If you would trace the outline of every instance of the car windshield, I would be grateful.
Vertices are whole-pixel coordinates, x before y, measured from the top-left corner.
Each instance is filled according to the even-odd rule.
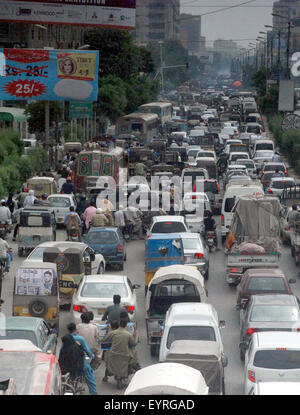
[[[247,291],[251,292],[255,292],[260,291],[265,292],[277,291],[284,292],[288,291],[286,286],[283,278],[281,278],[275,277],[277,278],[269,277],[252,277],[249,282]]]
[[[199,239],[193,238],[182,238],[184,250],[185,249],[197,250],[197,251],[201,249],[201,245]]]
[[[152,228],[151,233],[175,233],[186,232],[186,229],[183,223],[181,222],[176,222],[170,221],[172,222],[159,222],[154,224]]]
[[[36,338],[34,332],[25,330],[12,330],[7,329],[3,330],[0,330],[0,340],[19,339],[24,339],[29,340],[35,345],[37,345]]]
[[[177,340],[193,340],[212,341],[216,341],[215,333],[214,328],[206,326],[172,326],[169,331],[167,341],[167,347],[169,350],[172,343]]]
[[[300,369],[300,350],[260,350],[255,353],[253,364],[256,367],[264,368],[269,369]]]
[[[47,247],[37,247],[31,252],[27,259],[34,260],[43,260],[43,253],[46,248]]]
[[[83,285],[80,295],[82,297],[106,298],[112,299],[114,295],[119,295],[123,298],[128,296],[128,292],[125,284],[121,283],[99,282],[88,282]]]
[[[71,206],[71,203],[69,198],[57,197],[49,197],[48,200],[50,203],[51,207],[65,207],[67,208]]]
[[[119,239],[118,238],[117,234],[113,231],[100,230],[98,231],[94,231],[90,232],[87,236],[87,242],[91,243],[102,244],[113,244],[117,243]]]
[[[297,307],[293,306],[271,305],[255,305],[251,311],[250,320],[252,322],[291,322],[299,320],[299,313]]]

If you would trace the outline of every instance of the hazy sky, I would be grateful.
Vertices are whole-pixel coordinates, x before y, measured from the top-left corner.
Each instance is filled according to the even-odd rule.
[[[239,7],[238,7],[202,17],[202,35],[206,37],[206,46],[209,47],[213,45],[212,41],[219,38],[228,39],[252,39],[250,40],[238,41],[239,45],[247,47],[249,43],[255,41],[256,37],[264,35],[259,35],[259,31],[266,31],[265,24],[272,25],[272,7],[275,0],[257,0]],[[186,13],[200,15],[211,12],[234,5],[246,2],[248,0],[181,0],[181,12]]]

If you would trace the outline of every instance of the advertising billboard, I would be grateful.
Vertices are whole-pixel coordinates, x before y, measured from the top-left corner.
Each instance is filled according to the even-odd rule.
[[[33,0],[29,1],[23,0],[0,0],[0,21],[26,23],[63,24],[92,26],[103,27],[127,29],[135,29],[135,14],[136,0]]]
[[[0,76],[0,100],[37,100],[60,101],[73,101],[90,102],[97,101],[98,93],[98,81],[99,51],[61,50],[27,49],[0,49],[0,61],[1,65]]]

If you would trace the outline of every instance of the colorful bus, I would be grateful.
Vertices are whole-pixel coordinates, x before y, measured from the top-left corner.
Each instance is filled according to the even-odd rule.
[[[120,179],[120,175],[125,166],[125,156],[124,149],[120,147],[116,147],[106,151],[94,150],[82,150],[79,154],[75,164],[74,177],[74,184],[77,192],[85,192],[88,187],[96,186],[99,176],[109,176],[114,178],[116,184],[118,184]]]

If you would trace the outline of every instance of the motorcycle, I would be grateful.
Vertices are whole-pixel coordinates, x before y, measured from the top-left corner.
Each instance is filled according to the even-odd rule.
[[[130,241],[132,239],[133,233],[133,229],[134,225],[131,223],[127,223],[124,227],[123,231],[123,235],[126,242]]]
[[[76,242],[80,241],[80,230],[76,227],[75,226],[73,227],[69,230],[68,231],[68,240],[71,240],[72,242]]]
[[[216,241],[216,235],[214,231],[207,231],[205,235],[205,237],[206,243],[209,249],[209,253],[210,251],[211,253],[214,246],[216,247],[217,246]]]
[[[9,232],[9,227],[7,222],[0,221],[0,238],[5,239],[7,235]]]

